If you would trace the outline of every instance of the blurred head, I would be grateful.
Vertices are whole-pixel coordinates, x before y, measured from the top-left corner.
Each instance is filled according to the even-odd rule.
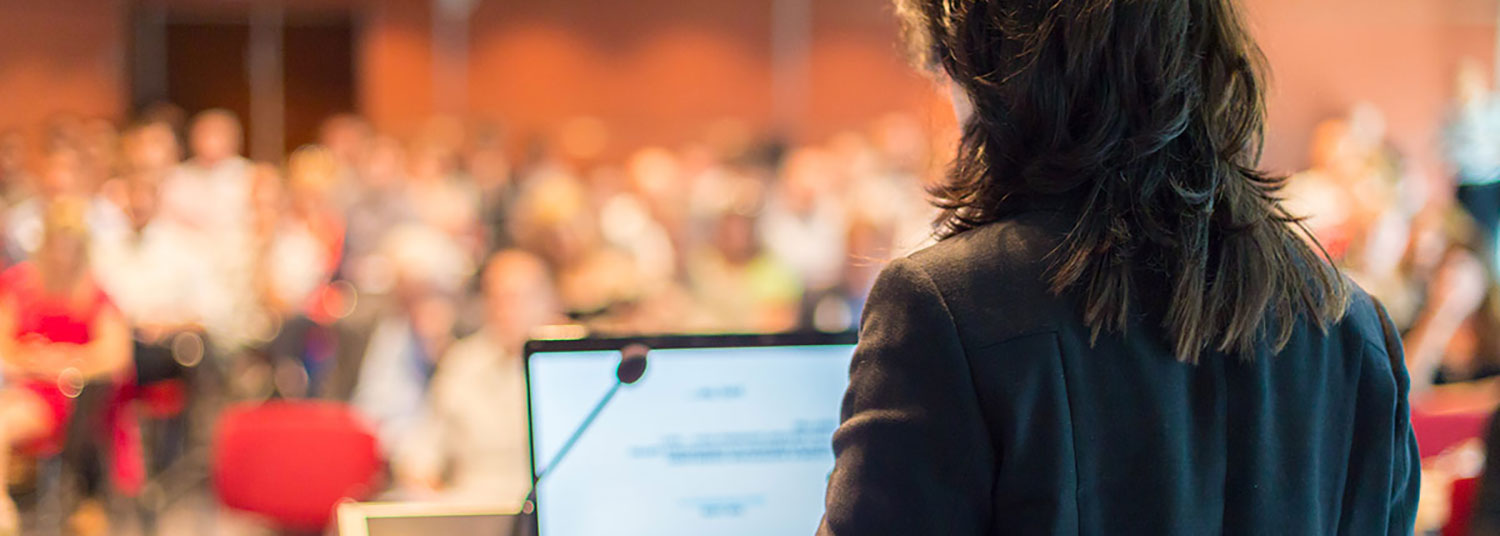
[[[46,142],[44,148],[48,151],[65,148],[76,150],[81,150],[84,144],[84,122],[82,118],[70,113],[60,113],[49,116],[45,123]]]
[[[291,196],[302,209],[311,208],[299,205],[321,204],[333,187],[338,178],[339,164],[335,155],[331,150],[315,145],[307,145],[297,149],[288,157],[287,170],[287,180]]]
[[[421,302],[434,296],[451,297],[459,292],[464,282],[474,275],[474,266],[466,251],[447,234],[430,226],[414,223],[404,223],[394,227],[383,236],[376,255],[372,260],[377,264],[382,278],[389,277],[388,287],[379,291],[391,291],[402,308],[409,311],[419,307]]]
[[[946,180],[934,188],[945,238],[1000,219],[1013,210],[1015,197],[1050,195],[1077,206],[1078,222],[1058,250],[1051,277],[1053,293],[1075,292],[1083,302],[1084,320],[1093,330],[1124,330],[1135,293],[1129,288],[1144,263],[1174,267],[1166,277],[1173,292],[1159,303],[1168,339],[1180,359],[1192,363],[1209,347],[1249,354],[1260,340],[1264,324],[1277,325],[1277,343],[1284,344],[1302,311],[1324,326],[1343,316],[1346,294],[1341,280],[1287,225],[1275,193],[1282,181],[1258,171],[1265,107],[1260,67],[1264,62],[1233,0],[1081,0],[1057,2],[1021,2],[1013,0],[894,0],[918,63],[950,85],[963,131],[958,154]],[[1223,284],[1211,284],[1209,274],[1228,271]],[[1277,311],[1275,322],[1266,322],[1267,311]]]
[[[82,159],[77,151],[66,148],[60,148],[50,152],[46,160],[44,168],[40,177],[39,190],[43,198],[52,199],[66,195],[78,194],[83,182],[83,166]]]
[[[1337,169],[1342,163],[1359,157],[1356,150],[1356,145],[1352,139],[1347,121],[1340,119],[1330,119],[1321,122],[1314,127],[1309,155],[1310,163],[1315,169]]]
[[[859,131],[849,130],[837,133],[828,143],[828,152],[833,164],[837,169],[836,178],[841,181],[846,181],[856,177],[870,176],[877,171],[878,154],[872,141]]]
[[[448,179],[454,172],[456,155],[451,149],[443,145],[426,141],[419,141],[413,145],[408,157],[409,167],[407,175],[408,179],[414,182],[433,182]]]
[[[87,266],[86,254],[88,242],[88,232],[85,213],[87,205],[81,198],[64,196],[52,200],[46,205],[43,220],[43,240],[37,253],[37,263],[52,290],[57,291],[71,287],[84,272]]]
[[[721,215],[717,225],[715,236],[715,244],[723,258],[732,265],[740,265],[753,261],[759,251],[755,228],[756,220],[753,215],[734,212],[729,212]]]
[[[355,166],[363,158],[373,134],[369,124],[357,115],[349,114],[331,116],[323,124],[320,131],[320,144],[328,149],[341,166]]]
[[[477,186],[486,189],[506,186],[510,178],[511,165],[505,149],[504,138],[498,127],[490,126],[481,129],[476,134],[466,156],[466,164],[468,172]]]
[[[124,143],[126,162],[130,169],[137,172],[152,173],[164,172],[176,164],[181,158],[181,152],[176,135],[169,124],[162,122],[150,122],[138,126],[127,133]]]
[[[794,151],[786,158],[780,182],[782,199],[793,209],[799,211],[811,211],[828,184],[835,180],[832,156],[823,149],[805,148]]]
[[[520,250],[505,250],[495,254],[488,261],[482,276],[487,327],[503,344],[518,346],[525,341],[531,331],[554,320],[559,314],[559,306],[551,277],[544,262],[534,255]]]
[[[559,175],[540,178],[531,184],[517,204],[518,210],[516,235],[526,249],[540,253],[549,264],[561,270],[574,265],[584,259],[599,246],[600,239],[594,215],[589,206],[587,190],[573,178]]]
[[[237,117],[231,111],[220,109],[212,109],[198,114],[194,119],[191,127],[189,144],[195,159],[210,165],[229,158],[240,155],[242,147],[242,127]]]
[[[95,118],[86,121],[82,124],[80,149],[85,159],[87,173],[90,184],[99,184],[115,176],[120,170],[121,143],[119,133],[114,124],[106,119]]]
[[[383,189],[397,186],[404,182],[405,172],[405,151],[400,142],[392,137],[377,137],[371,144],[370,151],[363,170],[360,175],[367,187],[374,189]]]
[[[1489,92],[1490,86],[1483,66],[1480,61],[1473,57],[1465,57],[1460,61],[1457,72],[1455,85],[1458,95],[1458,99],[1461,104],[1468,104],[1482,101]]]
[[[632,189],[646,199],[654,199],[668,197],[680,186],[680,172],[678,160],[670,151],[656,146],[637,151],[629,158],[628,167]]]
[[[412,143],[408,156],[408,179],[419,182],[446,179],[453,174],[458,163],[458,156],[465,137],[465,128],[463,122],[456,118],[447,116],[439,116],[428,119]]]
[[[761,206],[762,190],[759,182],[752,179],[739,179],[731,189],[730,200],[722,209],[716,224],[713,243],[725,260],[736,265],[751,262],[759,253],[759,244],[756,232],[756,219]]]

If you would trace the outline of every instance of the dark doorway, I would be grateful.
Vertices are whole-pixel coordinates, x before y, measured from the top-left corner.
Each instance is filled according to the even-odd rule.
[[[317,142],[321,122],[333,114],[357,112],[353,45],[355,37],[354,25],[348,16],[291,21],[284,31],[285,129],[286,148],[288,152],[304,144]]]
[[[138,110],[159,103],[172,103],[189,115],[213,108],[226,108],[240,117],[245,126],[247,143],[256,139],[256,128],[276,128],[256,125],[251,113],[252,72],[249,63],[252,34],[249,11],[179,12],[150,7],[136,13],[134,28],[132,100]],[[279,60],[282,84],[281,151],[288,152],[304,144],[317,142],[320,123],[330,115],[357,111],[354,63],[355,19],[349,12],[304,12],[289,10],[283,14]]]
[[[165,26],[165,71],[166,79],[165,94],[158,99],[180,107],[189,115],[213,108],[227,109],[239,117],[248,133],[255,127],[250,112],[250,87],[245,61],[249,38],[249,26],[243,23],[171,22]]]

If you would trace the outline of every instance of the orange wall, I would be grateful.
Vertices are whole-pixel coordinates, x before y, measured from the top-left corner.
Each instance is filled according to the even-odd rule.
[[[359,89],[357,100],[365,113],[379,128],[401,132],[411,132],[431,110],[432,94],[428,80],[431,69],[430,23],[424,3],[412,1],[384,1],[370,7],[357,47],[356,72]]]
[[[20,129],[36,136],[47,117],[57,112],[66,111],[88,116],[119,117],[125,106],[125,73],[123,67],[126,22],[123,2],[115,0],[24,0],[6,2],[0,9],[0,129]]]
[[[769,0],[634,0],[626,3],[593,0],[483,1],[474,16],[468,106],[477,114],[505,121],[516,132],[542,131],[569,115],[596,115],[613,128],[615,145],[673,143],[698,136],[711,118],[736,117],[765,128],[772,113]],[[1247,11],[1274,69],[1267,165],[1292,170],[1305,163],[1308,134],[1316,121],[1341,113],[1352,102],[1364,98],[1386,111],[1394,141],[1430,169],[1437,169],[1436,138],[1458,58],[1469,54],[1490,62],[1493,52],[1495,4],[1490,0],[1248,0]],[[0,127],[35,129],[49,113],[64,110],[119,119],[125,112],[125,48],[128,41],[125,0],[16,0],[6,3],[0,21]],[[921,78],[908,71],[892,40],[895,29],[885,0],[813,0],[814,35],[809,53],[810,82],[801,137],[815,140],[889,110],[908,109],[932,124],[943,125],[946,109]],[[378,126],[409,134],[433,110],[431,32],[427,0],[318,0],[319,7],[345,5],[366,12],[359,50],[360,104]],[[172,4],[234,9],[250,0],[150,0]]]
[[[643,0],[628,2],[599,2],[584,0],[560,0],[551,2],[490,2],[475,12],[471,62],[470,108],[480,115],[502,119],[519,132],[544,131],[560,119],[583,115],[600,117],[611,130],[615,145],[674,143],[700,136],[705,123],[724,116],[762,124],[771,111],[769,60],[769,8],[766,0],[745,0],[730,2],[678,2],[670,0]],[[642,13],[664,13],[651,18]]]
[[[1491,0],[1259,0],[1247,3],[1252,27],[1273,68],[1266,166],[1285,171],[1305,166],[1310,133],[1318,121],[1345,113],[1353,102],[1368,101],[1385,112],[1388,132],[1396,145],[1429,172],[1442,173],[1438,148],[1441,121],[1452,93],[1454,73],[1461,57],[1475,56],[1487,64],[1493,59],[1495,3]]]
[[[770,0],[687,2],[679,0],[639,0],[631,2],[599,2],[595,0],[555,0],[547,2],[485,2],[472,16],[468,104],[471,114],[502,121],[518,134],[545,133],[563,119],[581,116],[599,117],[612,130],[615,147],[648,144],[673,144],[700,137],[710,121],[736,118],[760,129],[770,129],[773,114]],[[894,43],[895,25],[882,0],[817,0],[814,4],[806,111],[797,137],[816,140],[846,128],[861,126],[877,115],[898,110],[913,110],[921,116],[944,108],[924,79],[910,71]],[[366,27],[362,101],[375,123],[395,131],[409,131],[433,110],[431,83],[430,19],[421,5],[388,2],[373,12]]]

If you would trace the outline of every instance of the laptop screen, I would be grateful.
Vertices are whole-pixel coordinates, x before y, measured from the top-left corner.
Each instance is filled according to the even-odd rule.
[[[621,352],[614,349],[551,349],[532,352],[527,359],[534,472],[548,471],[537,490],[537,522],[540,536],[626,535],[663,533],[727,535],[812,534],[822,516],[827,480],[834,463],[830,440],[837,425],[853,349],[852,335],[797,339],[731,337],[667,341],[674,349],[652,344],[646,373],[636,384],[623,386],[557,467],[548,470],[563,444],[615,381]]]

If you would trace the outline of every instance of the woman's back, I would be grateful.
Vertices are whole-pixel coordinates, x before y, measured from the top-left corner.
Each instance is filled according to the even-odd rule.
[[[1345,317],[1324,332],[1308,321],[1296,326],[1283,351],[1273,353],[1268,339],[1252,357],[1206,351],[1195,365],[1178,360],[1149,308],[1137,309],[1122,332],[1100,332],[1095,341],[1078,302],[1050,292],[1051,254],[1078,219],[1075,210],[1032,208],[956,235],[886,268],[869,299],[835,446],[839,461],[831,479],[823,535],[906,534],[1177,534],[1410,534],[1420,472],[1406,404],[1407,381],[1398,343],[1382,329],[1384,315],[1363,292],[1355,292]],[[1171,293],[1143,277],[1135,295],[1145,302]]]

